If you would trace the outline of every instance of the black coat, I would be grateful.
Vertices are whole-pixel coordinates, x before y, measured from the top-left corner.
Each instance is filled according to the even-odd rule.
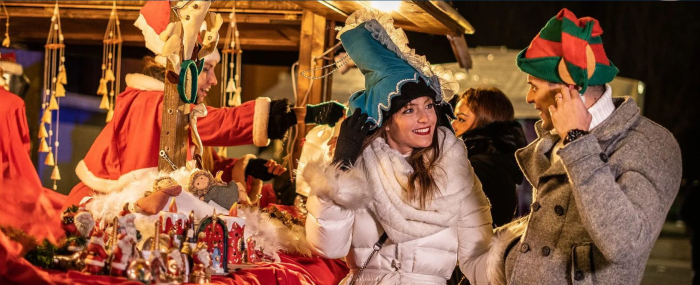
[[[492,204],[491,212],[495,226],[501,226],[511,221],[514,216],[517,205],[516,187],[523,182],[523,175],[515,159],[515,151],[520,148],[525,147],[527,143],[522,127],[516,120],[511,122],[496,122],[466,132],[461,136],[468,150],[468,156],[475,173],[481,182],[484,192]]]

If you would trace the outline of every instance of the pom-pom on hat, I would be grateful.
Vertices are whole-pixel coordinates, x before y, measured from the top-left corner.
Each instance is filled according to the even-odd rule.
[[[518,54],[516,62],[521,71],[550,82],[581,86],[581,94],[583,94],[589,85],[602,85],[612,81],[619,71],[608,59],[604,50],[601,35],[603,31],[596,19],[589,17],[578,18],[568,9],[564,8],[544,26],[540,32],[533,40],[530,45]]]
[[[414,50],[408,47],[408,41],[403,30],[394,28],[392,19],[388,14],[366,8],[358,11],[349,16],[344,27],[339,33],[338,37],[341,41],[346,51],[365,77],[365,89],[355,92],[349,99],[349,113],[359,107],[363,113],[368,113],[368,121],[374,123],[374,128],[381,126],[385,116],[389,116],[400,107],[398,101],[405,105],[408,101],[399,99],[408,95],[401,89],[405,84],[411,83],[413,91],[420,90],[420,94],[412,93],[412,99],[427,95],[433,97],[437,106],[453,97],[460,87],[450,71],[446,71],[438,66],[431,66],[424,56],[417,55]]]

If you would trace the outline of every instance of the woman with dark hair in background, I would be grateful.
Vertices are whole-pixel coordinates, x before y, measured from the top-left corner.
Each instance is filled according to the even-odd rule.
[[[518,166],[515,159],[515,151],[520,148],[525,147],[527,143],[521,125],[514,118],[514,109],[512,104],[505,94],[496,87],[489,88],[470,88],[460,95],[456,102],[454,110],[456,119],[452,123],[456,136],[463,140],[468,150],[468,156],[475,173],[482,184],[483,191],[489,199],[491,204],[491,212],[494,227],[502,226],[513,219],[517,205],[516,186],[523,182],[523,175]],[[458,284],[462,277],[460,270],[455,270],[449,284]]]
[[[484,191],[492,205],[491,212],[493,220],[495,226],[500,226],[511,221],[514,215],[517,204],[517,196],[514,188],[523,181],[523,175],[516,162],[514,154],[517,149],[525,147],[527,143],[521,125],[514,118],[514,109],[511,102],[501,90],[493,88],[470,88],[460,96],[455,107],[455,119],[452,124],[456,135],[462,139],[467,147],[469,159],[477,176],[480,180]]]

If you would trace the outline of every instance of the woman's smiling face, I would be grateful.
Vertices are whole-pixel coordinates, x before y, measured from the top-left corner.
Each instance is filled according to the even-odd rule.
[[[427,147],[431,145],[436,126],[437,118],[434,101],[430,96],[424,96],[412,100],[392,116],[391,124],[386,125],[387,143],[391,148],[396,150],[403,154],[409,154],[414,149]]]

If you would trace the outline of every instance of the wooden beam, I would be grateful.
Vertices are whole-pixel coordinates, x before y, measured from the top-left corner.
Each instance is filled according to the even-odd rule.
[[[472,69],[472,61],[464,34],[458,35],[446,35],[450,43],[456,59],[459,64],[459,66],[467,70]]]
[[[460,15],[457,11],[444,1],[434,1],[412,0],[413,3],[432,16],[436,20],[440,22],[455,34],[474,34],[474,29],[469,22]]]
[[[313,61],[314,57],[320,56],[326,50],[326,35],[327,19],[308,10],[304,10],[302,17],[299,53],[299,64],[297,74],[297,97],[296,106],[302,107],[306,104],[316,104],[323,101],[324,80],[318,80],[314,81],[301,75],[301,71],[306,71],[314,68],[323,66],[323,60]],[[301,143],[307,132],[305,123],[298,123],[297,139],[294,143],[294,154],[292,160],[293,166],[295,169],[301,150]],[[314,76],[320,76],[323,71],[319,71],[306,73]]]

